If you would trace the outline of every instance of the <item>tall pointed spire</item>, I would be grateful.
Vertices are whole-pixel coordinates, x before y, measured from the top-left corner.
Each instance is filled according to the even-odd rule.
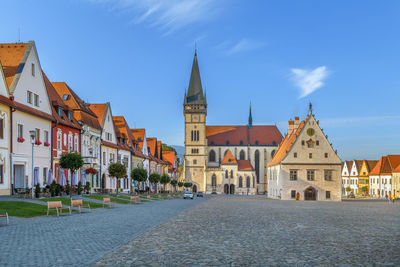
[[[253,122],[252,118],[251,103],[250,101],[249,117],[248,120],[248,127],[251,128],[252,128],[252,122]]]
[[[203,94],[203,92],[200,75],[198,64],[197,55],[197,48],[195,51],[192,68],[191,74],[188,91],[187,93],[186,102],[188,104],[206,104],[206,100]]]
[[[312,115],[312,104],[310,101],[309,106],[309,115]]]

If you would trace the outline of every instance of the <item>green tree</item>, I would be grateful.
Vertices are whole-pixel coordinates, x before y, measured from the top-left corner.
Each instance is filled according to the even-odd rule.
[[[80,195],[82,193],[83,189],[82,183],[80,180],[78,183],[78,189],[77,187],[78,195]]]
[[[136,168],[131,171],[131,179],[140,183],[140,185],[147,180],[147,171],[145,169],[141,168]]]
[[[166,174],[165,173],[160,177],[160,181],[162,185],[163,183],[163,190],[165,193],[165,185],[169,183],[170,181],[170,177]]]
[[[185,188],[189,188],[192,187],[193,184],[190,182],[185,182],[184,185]]]
[[[178,182],[178,186],[181,187],[185,184],[182,182]]]
[[[71,175],[76,171],[78,170],[83,166],[84,162],[82,156],[78,153],[74,152],[72,153],[67,153],[63,154],[60,158],[60,166],[64,169],[69,169],[71,174]],[[70,194],[70,198],[72,201],[72,194]]]
[[[127,173],[126,173],[127,171],[125,165],[122,164],[117,162],[118,163],[112,163],[109,165],[108,172],[111,177],[113,177],[117,178],[117,194],[118,196],[119,186],[119,181],[120,179],[125,177]]]
[[[89,194],[90,192],[90,188],[91,190],[90,183],[89,181],[86,181],[86,187],[85,185],[86,193]]]
[[[352,189],[348,186],[348,188],[347,186],[345,190],[347,191],[345,192],[350,192],[351,190]]]
[[[156,185],[156,194],[158,191],[157,184],[160,180],[160,175],[156,173],[152,173],[151,175],[150,173],[149,180],[149,181],[155,185]]]
[[[174,189],[175,192],[176,190],[176,185],[178,184],[177,180],[172,179],[170,182],[171,186],[172,185]]]

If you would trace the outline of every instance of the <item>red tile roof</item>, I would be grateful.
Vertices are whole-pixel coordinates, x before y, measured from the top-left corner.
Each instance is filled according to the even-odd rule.
[[[363,160],[355,160],[357,170],[358,174],[362,166]]]
[[[106,107],[107,109],[107,104],[89,104],[90,109],[92,110],[94,114],[98,117],[98,121],[101,126],[103,122],[103,116],[104,118]]]
[[[237,162],[231,151],[228,149],[221,164],[237,164]]]
[[[290,149],[292,145],[295,141],[300,132],[304,126],[308,119],[308,116],[307,118],[300,122],[300,123],[296,130],[291,132],[291,133],[286,135],[282,142],[279,146],[273,158],[268,165],[269,166],[273,166],[281,163],[281,162],[284,158]]]
[[[155,138],[147,138],[146,140],[148,148],[149,148],[149,151],[152,156],[155,157],[157,143],[157,139]]]
[[[0,45],[0,61],[3,67],[3,70],[7,85],[10,87],[14,78],[17,73],[22,71],[24,64],[21,64],[21,61],[25,53],[28,43],[5,43]]]
[[[400,155],[388,155],[387,157],[390,165],[391,171],[392,173],[400,164]]]
[[[72,110],[66,105],[64,103],[53,86],[44,72],[43,73],[42,71],[45,84],[45,85],[49,99],[52,111],[52,114],[56,122],[57,123],[77,129],[81,129],[81,127],[78,122],[73,116],[71,121],[68,119],[68,115],[67,111],[72,112]],[[59,107],[63,109],[62,115],[64,116],[60,117],[56,109]]]
[[[246,170],[254,170],[254,169],[249,160],[237,160],[238,165],[238,169],[243,171]]]
[[[374,167],[375,167],[378,161],[379,160],[365,160],[367,169],[369,173]]]
[[[172,165],[172,168],[175,164],[175,151],[162,151],[163,160],[167,162]]]
[[[145,134],[145,129],[130,129],[132,135],[134,139],[138,142],[140,149],[144,148],[143,147],[143,142]]]
[[[101,140],[102,145],[110,147],[117,149],[118,147],[118,145],[107,141],[102,140],[102,142]]]
[[[92,112],[87,103],[80,99],[80,97],[64,82],[52,82],[53,87],[55,88],[59,96],[62,97],[65,95],[69,96],[67,100],[62,100],[66,105],[74,111],[74,116],[77,121],[81,121],[86,124],[96,129],[101,129],[97,116]]]
[[[267,125],[263,126],[254,126],[250,128],[246,126],[206,126],[206,134],[208,141],[208,145],[227,145],[227,141],[231,145],[277,145],[281,142],[283,137],[277,127],[272,125]]]
[[[161,141],[157,141],[157,152],[158,158],[162,159],[162,156],[161,152],[162,148],[161,150],[162,146],[162,142]]]

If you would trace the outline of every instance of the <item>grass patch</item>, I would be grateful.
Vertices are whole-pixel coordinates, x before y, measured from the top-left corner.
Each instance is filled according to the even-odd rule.
[[[118,204],[130,204],[130,201],[125,200],[112,197],[110,197],[110,201]],[[108,197],[110,196],[96,195],[93,195],[89,196],[84,196],[87,198],[103,201],[103,199]]]
[[[7,212],[9,216],[21,217],[25,218],[29,218],[33,217],[46,215],[47,211],[47,207],[43,205],[28,202],[14,201],[0,201],[0,212],[2,213],[6,211]]]
[[[47,198],[43,199],[41,199],[39,200],[45,202],[52,201],[61,201],[63,206],[70,206],[71,203],[69,198]],[[93,209],[102,208],[103,206],[102,204],[91,202],[83,200],[83,204],[85,207],[88,203],[89,204],[91,209]],[[73,208],[72,210],[74,210]]]

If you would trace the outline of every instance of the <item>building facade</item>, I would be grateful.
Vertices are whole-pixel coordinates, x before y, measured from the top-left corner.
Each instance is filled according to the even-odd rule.
[[[308,116],[302,121],[289,121],[288,132],[268,166],[269,177],[268,196],[275,199],[292,200],[300,200],[341,201],[341,160],[333,149],[327,138],[315,118],[310,104]]]

